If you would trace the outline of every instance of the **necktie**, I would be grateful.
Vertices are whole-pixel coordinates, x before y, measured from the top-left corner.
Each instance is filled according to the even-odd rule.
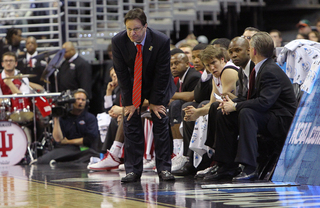
[[[182,86],[183,82],[181,81],[179,81],[179,92],[182,92]]]
[[[142,46],[141,44],[137,44],[137,52],[135,60],[134,71],[134,80],[132,96],[132,101],[133,105],[137,108],[140,106],[141,102],[141,94],[142,76],[142,52],[141,48]]]
[[[32,67],[32,58],[29,59],[29,65],[31,69]]]
[[[252,94],[255,87],[255,69],[254,67],[251,73],[250,72],[249,83],[249,87],[247,97],[248,100]]]

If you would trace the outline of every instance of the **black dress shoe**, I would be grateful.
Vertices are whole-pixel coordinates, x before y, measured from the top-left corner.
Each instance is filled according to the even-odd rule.
[[[194,175],[196,174],[196,170],[193,165],[194,164],[190,164],[188,161],[183,167],[178,170],[174,171],[172,171],[172,174],[178,176],[183,176]]]
[[[125,177],[124,176],[121,180],[121,182],[125,183],[136,182],[140,180],[140,176],[137,174],[133,172],[128,173]]]
[[[160,180],[164,181],[168,181],[175,180],[175,178],[172,174],[172,173],[166,170],[165,171],[161,171],[158,175],[159,175]]]
[[[253,172],[252,173],[247,175],[245,172],[242,172],[238,175],[234,177],[233,177],[232,181],[235,182],[241,182],[250,181],[257,180],[258,178],[258,173],[255,171]]]
[[[206,176],[208,175],[212,175],[216,173],[219,167],[218,165],[213,165],[215,166],[209,167],[207,169],[200,171],[198,171],[196,175],[193,177],[196,179],[202,179]]]
[[[229,169],[219,167],[217,171],[215,173],[207,174],[204,178],[203,180],[206,181],[212,181],[227,180],[231,180],[232,178],[236,176],[241,172],[241,168],[240,167],[228,168]]]

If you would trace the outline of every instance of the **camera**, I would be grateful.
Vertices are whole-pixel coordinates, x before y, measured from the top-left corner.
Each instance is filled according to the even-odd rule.
[[[54,107],[52,107],[52,116],[55,117],[63,117],[67,115],[68,113],[72,108],[72,104],[75,103],[76,100],[70,90],[69,90],[62,92],[60,96],[59,96],[54,100],[53,101]]]

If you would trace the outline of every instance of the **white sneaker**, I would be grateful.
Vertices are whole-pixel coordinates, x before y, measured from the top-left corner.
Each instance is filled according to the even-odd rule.
[[[101,161],[101,159],[97,157],[90,157],[90,161],[88,165],[91,165],[97,163]]]
[[[153,171],[153,170],[155,167],[155,158],[152,159],[143,164],[143,171]]]
[[[182,155],[183,156],[176,156],[173,158],[172,159],[172,163],[171,172],[179,170],[189,161],[189,158]]]
[[[88,165],[87,168],[91,170],[106,170],[117,169],[120,163],[120,159],[114,156],[108,151],[105,156],[100,162],[93,164]]]
[[[125,168],[124,164],[120,164],[118,168],[118,170],[123,171],[125,170]]]

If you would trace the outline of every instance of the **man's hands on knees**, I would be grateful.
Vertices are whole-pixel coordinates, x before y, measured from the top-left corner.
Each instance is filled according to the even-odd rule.
[[[129,121],[134,113],[136,109],[137,108],[133,105],[129,105],[131,106],[126,106],[124,109],[124,115],[127,116],[127,121]],[[139,107],[137,110],[137,113],[139,113],[140,109]]]
[[[160,113],[166,116],[166,107],[165,107],[162,105],[158,105],[150,104],[149,107],[150,110],[154,112],[156,116],[160,119],[162,119]]]

